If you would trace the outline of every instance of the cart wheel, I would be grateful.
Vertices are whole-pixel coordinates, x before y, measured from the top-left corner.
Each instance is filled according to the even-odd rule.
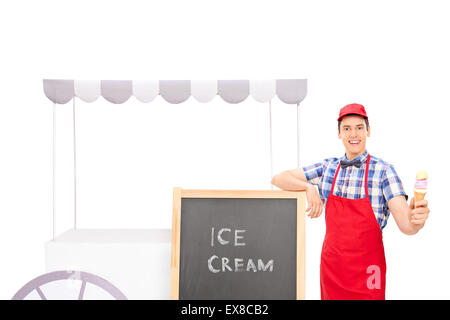
[[[127,299],[122,292],[108,281],[96,275],[85,272],[77,271],[57,271],[44,274],[30,281],[17,292],[12,299],[17,300],[88,300],[92,299],[99,300],[125,300]]]

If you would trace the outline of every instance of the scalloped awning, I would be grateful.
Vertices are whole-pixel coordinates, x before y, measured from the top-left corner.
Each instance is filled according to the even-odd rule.
[[[119,104],[126,102],[132,95],[142,102],[151,102],[157,95],[161,95],[167,102],[174,104],[182,103],[192,96],[200,102],[205,103],[211,101],[217,94],[226,102],[235,104],[244,101],[250,94],[257,102],[269,102],[276,94],[281,101],[288,104],[298,104],[305,98],[307,91],[307,79],[250,80],[214,80],[210,81],[194,80],[161,80],[147,81],[125,80],[98,80],[94,81],[76,80],[44,79],[43,84],[45,94],[53,103],[63,104],[67,103],[75,96],[86,102],[93,102],[100,96],[112,103]]]

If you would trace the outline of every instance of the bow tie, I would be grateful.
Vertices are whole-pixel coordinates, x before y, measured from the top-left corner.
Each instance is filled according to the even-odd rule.
[[[350,166],[357,166],[355,167],[360,168],[362,164],[360,160],[350,160],[352,161],[341,160],[340,163],[342,168],[344,169]]]

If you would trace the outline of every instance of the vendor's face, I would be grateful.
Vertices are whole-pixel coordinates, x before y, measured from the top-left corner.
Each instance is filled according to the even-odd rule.
[[[370,127],[366,129],[366,124],[364,118],[359,116],[355,116],[351,115],[343,118],[340,126],[340,131],[338,136],[342,141],[346,150],[347,159],[351,160],[363,154],[366,149],[366,138],[370,136]]]

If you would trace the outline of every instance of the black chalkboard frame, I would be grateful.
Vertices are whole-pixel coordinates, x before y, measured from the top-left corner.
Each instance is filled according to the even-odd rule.
[[[179,300],[180,268],[180,260],[181,216],[182,199],[185,198],[267,198],[281,199],[297,199],[297,240],[296,291],[296,296],[297,300],[305,300],[305,222],[306,192],[295,192],[276,190],[216,190],[184,189],[177,187],[173,189],[173,206],[172,229],[171,266],[171,279],[170,298],[173,300]]]

